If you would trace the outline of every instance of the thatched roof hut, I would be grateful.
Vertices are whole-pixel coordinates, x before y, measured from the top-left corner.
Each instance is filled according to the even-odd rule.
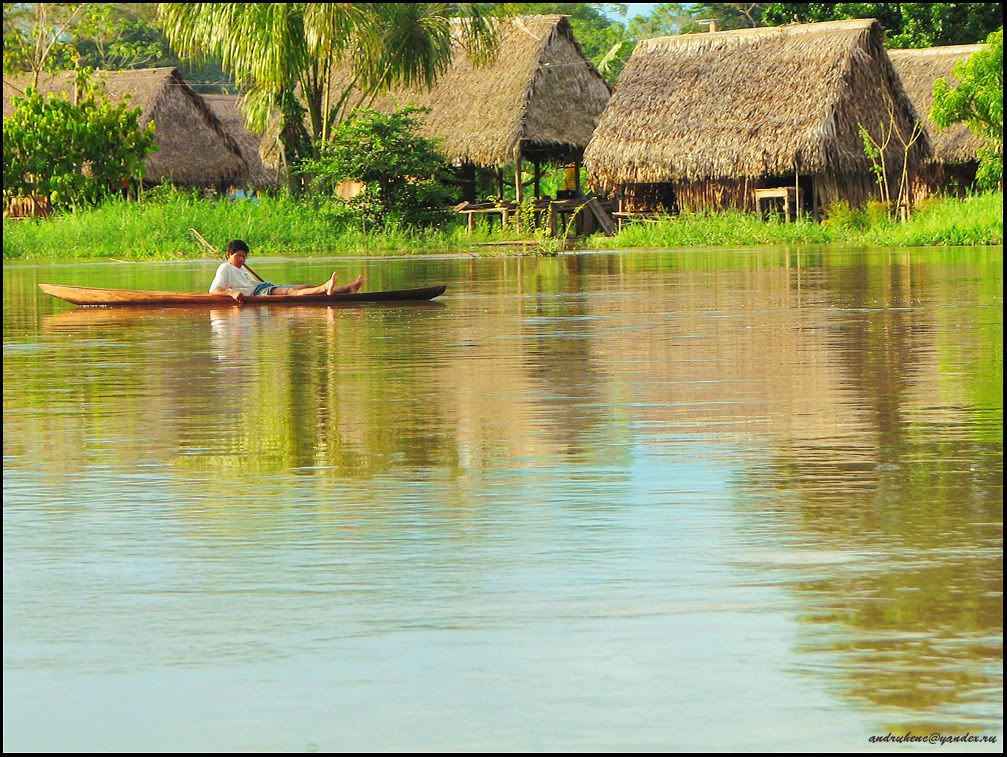
[[[528,15],[497,20],[498,50],[493,62],[480,66],[471,62],[458,40],[452,64],[432,88],[399,89],[373,99],[369,107],[384,111],[408,105],[430,108],[423,131],[429,137],[440,139],[446,156],[455,163],[498,167],[515,159],[518,152],[529,158],[566,160],[580,157],[611,94],[607,83],[583,53],[573,34],[567,15]],[[350,81],[349,69],[338,71],[333,78],[331,99],[334,103]],[[265,155],[267,162],[277,162],[272,139]]]
[[[981,139],[961,123],[939,130],[929,117],[934,97],[934,82],[941,77],[954,84],[953,71],[954,65],[982,49],[983,45],[975,44],[916,49],[890,50],[889,55],[907,93],[912,101],[918,115],[924,122],[933,147],[933,155],[920,175],[921,181],[918,187],[918,196],[924,196],[953,184],[958,191],[964,191],[974,182],[977,165],[977,152],[982,144]]]
[[[147,158],[145,180],[149,182],[169,181],[184,186],[224,186],[239,181],[248,171],[240,148],[233,138],[229,136],[206,102],[185,82],[176,68],[161,68],[95,72],[94,80],[103,83],[110,102],[117,103],[128,95],[130,104],[141,109],[141,125],[153,120],[156,124],[155,144],[159,148]],[[75,76],[72,71],[41,75],[37,89],[44,94],[60,93],[72,96]],[[3,96],[3,113],[5,117],[13,113],[12,99],[33,83],[28,73],[4,77]]]
[[[209,106],[229,136],[238,144],[247,166],[247,173],[239,183],[257,188],[274,188],[278,186],[277,171],[264,165],[260,156],[260,148],[261,138],[246,128],[244,117],[239,107],[240,95],[224,94],[217,95],[203,94],[202,98]]]
[[[805,209],[818,208],[840,198],[859,205],[877,190],[858,129],[862,124],[873,132],[890,122],[889,106],[899,128],[908,137],[917,116],[883,47],[883,32],[878,21],[868,19],[665,37],[641,41],[622,73],[584,157],[593,184],[611,191],[627,185],[673,185],[679,203],[691,207],[751,207],[751,190],[760,186],[801,185]],[[902,148],[895,139],[886,156],[889,169],[895,177],[901,172]],[[909,152],[913,166],[930,152],[925,136]]]

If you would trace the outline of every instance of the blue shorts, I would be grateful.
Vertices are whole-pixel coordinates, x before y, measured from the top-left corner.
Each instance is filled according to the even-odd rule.
[[[273,290],[282,286],[268,282],[262,282],[257,285],[252,294],[252,296],[263,296],[272,294]]]

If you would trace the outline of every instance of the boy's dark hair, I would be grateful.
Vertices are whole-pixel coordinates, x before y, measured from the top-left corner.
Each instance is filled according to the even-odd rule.
[[[237,239],[230,241],[227,247],[227,254],[228,256],[237,252],[242,252],[249,253],[250,251],[248,245],[242,240]]]

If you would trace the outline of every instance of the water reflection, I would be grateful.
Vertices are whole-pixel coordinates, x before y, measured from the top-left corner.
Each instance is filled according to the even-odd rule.
[[[186,661],[283,659],[290,637],[305,654],[330,655],[337,641],[424,630],[464,630],[478,649],[493,647],[494,634],[516,634],[534,650],[540,677],[551,671],[564,703],[580,691],[557,668],[589,618],[599,638],[581,651],[621,681],[592,706],[555,711],[570,733],[623,734],[622,746],[666,744],[670,731],[732,712],[729,693],[760,679],[769,718],[791,711],[796,735],[821,728],[821,707],[837,709],[829,732],[847,747],[892,727],[1002,729],[1002,254],[1001,250],[857,252],[819,250],[612,254],[526,259],[371,262],[367,277],[388,287],[448,282],[442,306],[236,308],[149,311],[69,310],[36,295],[37,268],[4,271],[5,552],[55,578],[28,579],[20,566],[11,573],[55,598],[48,618],[33,614],[20,590],[4,591],[11,618],[41,638],[61,637],[76,601],[63,592],[76,553],[72,524],[86,524],[112,565],[133,541],[194,587],[172,609],[214,654],[187,653]],[[110,590],[84,612],[118,653],[91,651],[98,670],[161,636],[138,621],[137,607]],[[477,730],[493,720],[471,697],[505,672],[476,666],[487,679],[446,663],[440,670]],[[194,289],[205,271],[175,267],[140,280],[138,288]],[[178,588],[171,576],[152,576],[133,589],[147,601]],[[122,286],[113,268],[74,270],[74,282]],[[719,736],[736,745],[757,727],[753,709]],[[135,640],[95,619],[110,606],[119,607]],[[359,651],[361,679],[408,687],[409,680],[382,677]],[[203,619],[215,602],[235,615],[219,629],[207,629]],[[270,623],[249,632],[239,622],[245,602]],[[648,726],[598,715],[641,709]],[[15,644],[10,666],[31,669],[34,656]],[[68,670],[77,645],[51,641]],[[776,732],[758,743],[765,747],[797,746]],[[684,690],[670,694],[658,670],[678,677]],[[164,651],[159,664],[180,665],[181,653]],[[237,651],[220,651],[232,637],[247,639]]]

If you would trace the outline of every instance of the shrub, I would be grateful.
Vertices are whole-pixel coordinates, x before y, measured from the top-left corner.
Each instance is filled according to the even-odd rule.
[[[867,227],[868,223],[867,215],[863,210],[853,207],[847,202],[843,200],[838,200],[829,205],[826,211],[826,216],[822,222],[827,228],[837,230],[861,230]]]
[[[954,74],[960,83],[952,88],[943,77],[935,82],[931,118],[941,129],[955,123],[963,123],[984,141],[977,154],[979,166],[976,178],[977,185],[990,190],[1002,184],[1003,170],[1003,68],[1002,52],[1003,34],[1002,29],[989,35],[983,48],[954,66]]]
[[[395,225],[406,227],[435,225],[447,220],[450,193],[446,186],[447,164],[435,142],[418,134],[419,116],[426,110],[410,107],[386,115],[372,110],[360,110],[334,129],[330,140],[318,144],[319,157],[301,162],[297,172],[309,179],[309,186],[315,191],[338,200],[339,184],[352,181],[363,185],[362,191],[344,203],[353,208],[366,225],[380,227]]]

